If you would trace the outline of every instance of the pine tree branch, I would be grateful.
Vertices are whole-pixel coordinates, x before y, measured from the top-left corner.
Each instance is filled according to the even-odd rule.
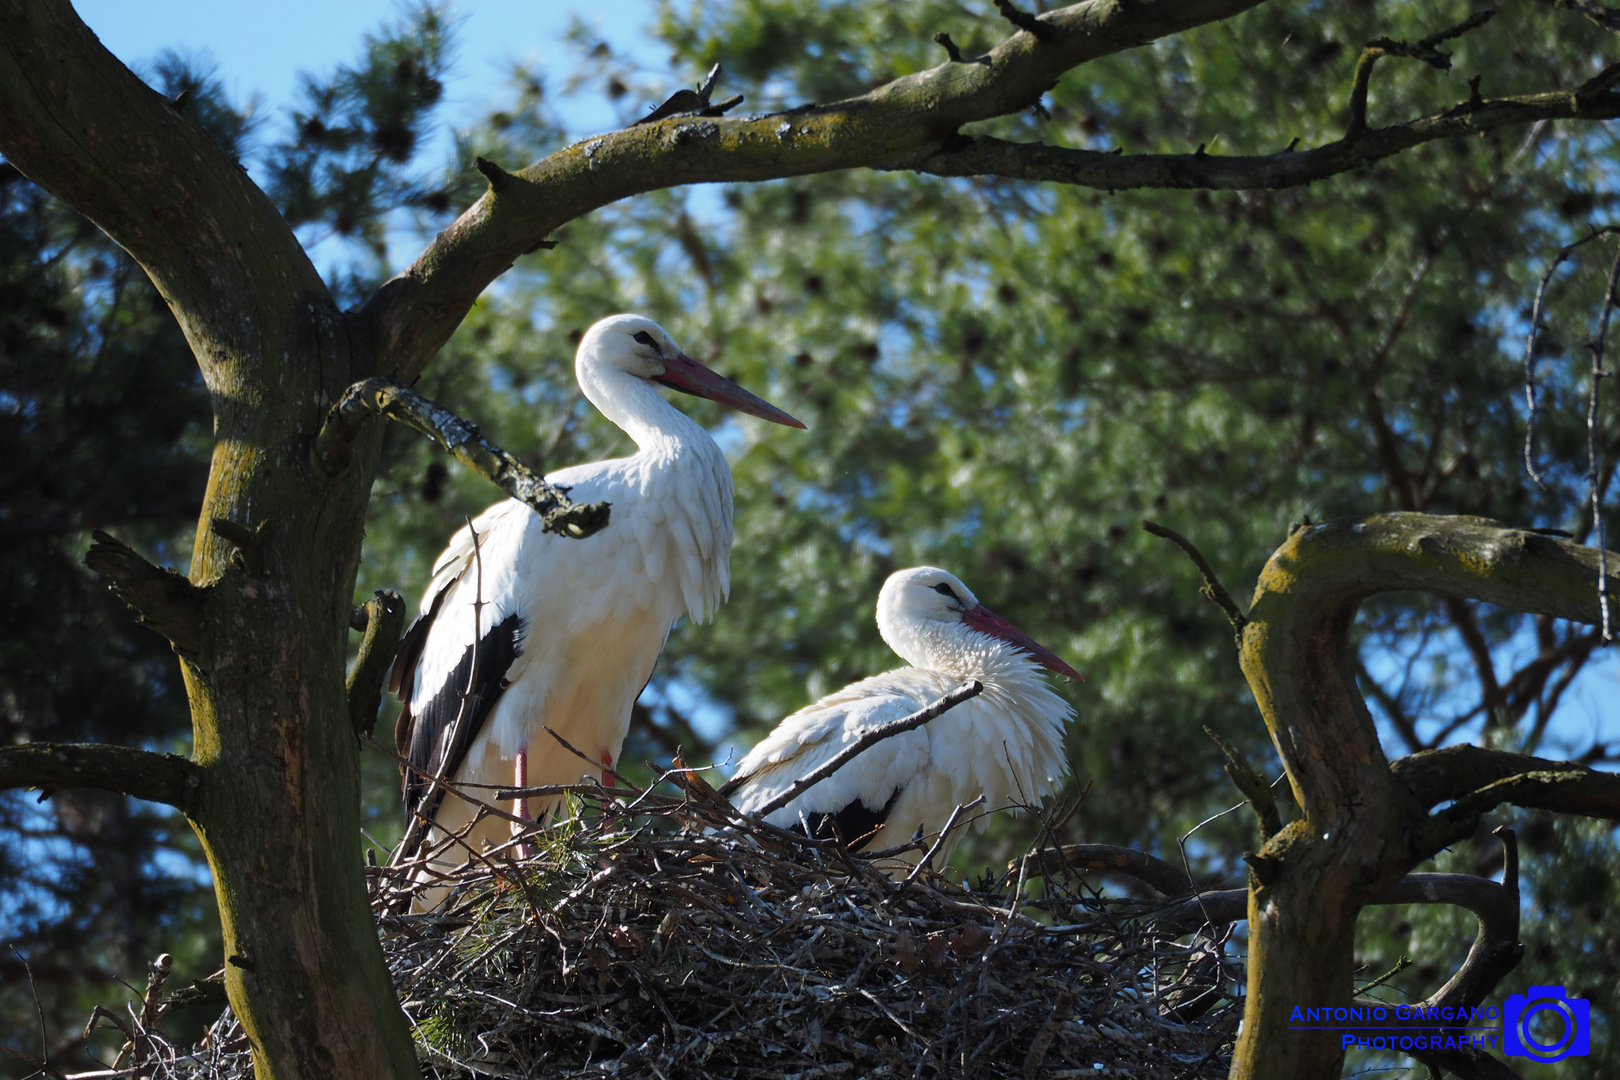
[[[114,592],[135,610],[142,624],[167,638],[184,653],[197,654],[202,648],[202,609],[204,592],[181,574],[151,564],[132,548],[108,534],[97,530],[92,533],[93,541],[83,560],[87,567],[110,582]]]
[[[32,743],[0,747],[0,789],[41,788],[43,798],[58,790],[77,788],[97,788],[168,805],[188,814],[193,809],[203,770],[185,757],[105,744],[74,744]]]
[[[608,503],[577,504],[508,452],[484,438],[477,426],[392,379],[378,377],[353,384],[330,411],[315,441],[313,460],[329,475],[337,475],[347,466],[354,442],[367,422],[374,416],[388,416],[431,438],[460,462],[530,507],[543,518],[545,531],[572,538],[586,538],[607,525],[611,511]]]

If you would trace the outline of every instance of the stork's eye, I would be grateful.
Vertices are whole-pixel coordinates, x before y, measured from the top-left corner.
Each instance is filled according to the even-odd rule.
[[[633,340],[639,343],[657,349],[657,344],[650,334],[645,331],[640,331],[633,336]]]
[[[932,587],[934,591],[944,596],[946,596],[954,600],[960,600],[948,584],[940,583]]]

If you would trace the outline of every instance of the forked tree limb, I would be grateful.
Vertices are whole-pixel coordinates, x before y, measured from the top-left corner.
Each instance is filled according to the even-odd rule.
[[[462,463],[541,515],[546,531],[570,538],[584,538],[601,530],[609,521],[610,507],[607,503],[578,504],[505,450],[486,439],[477,426],[392,379],[376,377],[351,385],[330,411],[318,435],[313,453],[316,463],[330,475],[345,469],[354,443],[365,423],[375,416],[388,416],[431,438]]]
[[[1357,682],[1350,632],[1362,601],[1385,591],[1417,591],[1494,603],[1510,610],[1597,623],[1600,554],[1595,549],[1484,519],[1394,513],[1301,528],[1273,555],[1260,576],[1239,657],[1305,817],[1281,829],[1251,861],[1257,877],[1249,898],[1251,962],[1244,1020],[1235,1054],[1233,1075],[1250,1080],[1324,1074],[1338,1069],[1343,1048],[1323,1033],[1292,1030],[1288,1002],[1347,1004],[1351,988],[1356,914],[1442,845],[1469,833],[1483,812],[1502,802],[1573,808],[1606,816],[1617,784],[1598,773],[1532,759],[1461,754],[1416,755],[1400,771],[1390,767]],[[1439,813],[1428,812],[1440,791],[1457,802]],[[1605,571],[1612,591],[1620,572],[1611,553]]]
[[[1242,654],[1245,669],[1307,815],[1352,804],[1372,791],[1389,788],[1392,777],[1356,682],[1345,636],[1362,600],[1382,591],[1414,590],[1485,601],[1510,609],[1590,623],[1598,621],[1596,549],[1480,518],[1394,513],[1306,527],[1297,531],[1266,565],[1257,587]],[[1610,591],[1620,587],[1620,560],[1608,555]],[[1538,772],[1547,764],[1531,758]]]
[[[1514,805],[1620,821],[1620,775],[1590,768],[1575,762],[1559,761],[1466,745],[1424,751],[1395,761],[1390,768],[1425,807],[1461,800],[1516,777],[1555,774],[1563,777],[1555,787],[1543,791],[1521,790],[1510,800]]]
[[[1476,13],[1462,23],[1430,36],[1415,44],[1381,38],[1366,45],[1358,58],[1351,90],[1347,134],[1354,134],[1366,129],[1367,99],[1372,73],[1377,60],[1385,56],[1396,56],[1417,59],[1441,70],[1449,70],[1451,66],[1451,55],[1437,50],[1439,44],[1484,24],[1494,18],[1496,11],[1487,9]]]
[[[137,612],[141,624],[164,636],[183,652],[195,654],[203,648],[202,616],[204,591],[180,573],[153,565],[127,544],[104,532],[97,530],[92,533],[93,541],[83,560],[88,568],[108,580],[114,592]]]
[[[1598,121],[1620,116],[1620,99],[1600,77],[1575,90],[1486,99],[1475,94],[1446,112],[1381,128],[1360,128],[1338,141],[1302,152],[1249,157],[1207,155],[1122,155],[964,136],[963,125],[1028,109],[1066,72],[1095,59],[1238,14],[1255,5],[1253,1],[1091,0],[1038,16],[1042,37],[1021,30],[972,63],[956,60],[885,84],[860,97],[764,117],[667,119],[588,139],[514,173],[465,212],[409,270],[386,285],[364,309],[381,346],[407,381],[415,377],[487,283],[562,224],[616,200],[653,189],[688,183],[753,181],[857,167],[904,169],[941,176],[989,175],[1115,190],[1141,187],[1245,189],[1293,187],[1359,168],[1425,143],[1548,120]]]
[[[31,743],[0,747],[0,790],[38,788],[46,795],[56,791],[77,788],[96,788],[171,806],[187,814],[193,809],[204,770],[185,757],[105,744]]]

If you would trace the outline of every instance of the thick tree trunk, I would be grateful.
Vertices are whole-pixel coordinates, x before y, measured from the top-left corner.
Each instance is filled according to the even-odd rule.
[[[253,1042],[261,1077],[408,1077],[419,1073],[409,1034],[387,975],[366,897],[359,828],[358,745],[345,696],[343,662],[361,531],[360,462],[328,490],[307,463],[319,411],[306,408],[307,420],[273,441],[244,437],[220,439],[191,576],[210,583],[204,609],[206,646],[183,663],[192,708],[196,761],[206,770],[193,818],[214,873],[226,948],[227,988],[236,1013]],[[237,555],[218,541],[210,521],[250,506],[252,526],[264,523],[262,552]],[[248,569],[262,559],[262,574]]]
[[[0,149],[23,173],[77,207],[132,253],[172,307],[204,374],[214,402],[216,445],[188,581],[145,565],[129,551],[104,544],[98,566],[180,651],[193,719],[195,764],[182,805],[201,838],[213,871],[227,950],[227,987],[233,1009],[251,1037],[261,1077],[413,1077],[419,1074],[409,1032],[388,979],[366,898],[359,828],[358,745],[347,707],[343,665],[366,504],[379,440],[375,427],[361,435],[348,469],[330,479],[311,462],[311,449],[329,406],[373,362],[272,203],[198,125],[127,72],[60,0],[0,0]]]

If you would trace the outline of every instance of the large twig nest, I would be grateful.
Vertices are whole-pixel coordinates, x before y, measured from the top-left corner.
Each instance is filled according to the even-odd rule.
[[[1233,1003],[1190,1017],[1222,995],[1219,947],[1199,938],[1190,946],[1151,932],[1137,904],[1101,900],[1076,879],[1004,879],[966,888],[926,871],[908,882],[891,879],[875,861],[733,816],[716,803],[642,797],[632,811],[603,815],[597,810],[547,833],[533,856],[519,863],[503,853],[473,861],[449,881],[416,882],[400,867],[375,870],[374,893],[388,963],[416,1035],[426,1077],[862,1077],[965,1076],[1189,1078],[1225,1076],[1239,1011]],[[251,1063],[228,1013],[213,1030],[196,1072],[213,1077],[247,1076]],[[408,912],[410,897],[430,885],[453,890],[435,913]],[[1005,906],[1023,888],[1025,904]]]

